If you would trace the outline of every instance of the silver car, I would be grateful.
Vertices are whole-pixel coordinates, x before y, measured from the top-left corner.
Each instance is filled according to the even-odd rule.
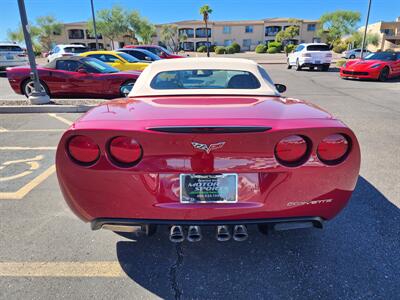
[[[348,50],[343,52],[342,54],[342,58],[351,59],[360,58],[361,52],[361,48],[356,48],[354,49]],[[365,49],[364,52],[363,56],[365,57],[367,55],[371,53],[369,50]]]
[[[15,44],[11,43],[0,43],[0,70],[3,70],[8,67],[12,67],[17,66],[24,65],[28,64],[28,60],[27,55],[23,49],[19,46]]]

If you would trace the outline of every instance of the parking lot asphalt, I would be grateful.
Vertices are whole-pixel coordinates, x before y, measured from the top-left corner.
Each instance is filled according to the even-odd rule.
[[[245,242],[216,242],[213,229],[206,229],[202,242],[176,245],[169,242],[166,228],[162,228],[153,236],[132,241],[106,231],[93,231],[73,215],[62,198],[54,171],[55,148],[62,133],[80,114],[46,114],[0,115],[0,299],[55,299],[96,298],[100,299],[157,298],[173,299],[200,298],[214,299],[218,298],[323,299],[396,299],[400,288],[400,192],[398,183],[400,179],[400,81],[396,80],[384,83],[340,80],[336,71],[327,72],[286,70],[282,65],[266,66],[275,82],[288,85],[286,96],[309,100],[337,116],[355,131],[361,145],[362,163],[358,184],[349,204],[339,216],[327,224],[324,229],[300,230],[289,232],[272,232],[267,237],[250,227],[250,238]]]

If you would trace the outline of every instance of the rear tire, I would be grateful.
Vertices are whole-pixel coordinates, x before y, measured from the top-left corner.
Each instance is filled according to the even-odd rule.
[[[298,58],[296,61],[296,69],[297,71],[301,71],[302,67],[300,64]]]
[[[351,55],[350,54],[349,59],[355,59],[355,55]]]
[[[389,76],[390,71],[388,67],[384,67],[381,71],[378,78],[379,81],[383,82],[388,81],[386,80],[390,77]]]
[[[34,88],[34,84],[32,80],[29,78],[22,83],[21,89],[23,94],[28,98],[32,93]],[[42,91],[43,91],[48,95],[50,96],[50,92],[48,87],[47,86],[44,82],[40,80],[41,90]]]
[[[310,70],[314,70],[314,67],[309,67]]]
[[[330,66],[331,65],[323,65],[322,67],[322,71],[328,71]]]
[[[292,67],[290,64],[289,59],[287,59],[287,69],[291,69]]]
[[[136,81],[134,80],[127,80],[127,81],[123,83],[120,87],[120,96],[125,97],[127,97],[128,96]]]

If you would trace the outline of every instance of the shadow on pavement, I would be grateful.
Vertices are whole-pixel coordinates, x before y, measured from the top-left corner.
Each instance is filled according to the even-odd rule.
[[[136,241],[119,241],[116,246],[118,258],[123,269],[131,279],[149,291],[162,298],[250,298],[317,298],[328,299],[347,298],[396,298],[400,289],[400,236],[400,210],[392,204],[364,178],[360,177],[357,186],[349,205],[338,217],[327,224],[324,230],[313,229],[274,233],[264,236],[254,228],[250,228],[250,237],[248,241],[240,243],[232,241],[220,243],[215,240],[213,230],[205,231],[202,242],[176,245],[169,242],[166,229],[162,228],[155,236],[148,238],[140,238]]]

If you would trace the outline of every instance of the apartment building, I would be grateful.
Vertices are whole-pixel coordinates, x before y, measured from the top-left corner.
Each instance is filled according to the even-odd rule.
[[[197,20],[183,21],[171,23],[178,26],[178,35],[176,43],[178,43],[178,36],[185,36],[185,40],[180,42],[181,49],[188,51],[195,51],[199,46],[206,45],[206,39],[208,34],[210,44],[218,46],[228,46],[236,41],[244,51],[253,50],[259,44],[274,41],[277,33],[289,26],[294,25],[299,26],[299,35],[293,38],[289,43],[297,44],[305,42],[319,42],[320,40],[316,35],[318,20],[298,20],[295,24],[291,18],[268,18],[270,19],[239,21],[210,21],[207,33],[203,21]],[[154,38],[154,43],[162,43],[160,34],[163,23],[156,26],[156,35]]]
[[[389,49],[400,51],[400,16],[395,21],[387,22],[382,21],[368,25],[368,29],[367,32],[373,34],[377,34],[379,37],[379,45],[377,46],[369,45],[368,48],[373,51],[379,50],[383,51]],[[364,30],[365,26],[359,29]]]
[[[64,23],[60,34],[53,34],[52,39],[56,44],[80,44],[85,46],[91,49],[96,49],[96,45],[95,36],[90,34],[87,22],[76,22],[72,23]],[[116,49],[122,47],[127,44],[137,43],[136,39],[130,35],[122,35],[113,41],[105,37],[100,34],[98,34],[99,49]]]

